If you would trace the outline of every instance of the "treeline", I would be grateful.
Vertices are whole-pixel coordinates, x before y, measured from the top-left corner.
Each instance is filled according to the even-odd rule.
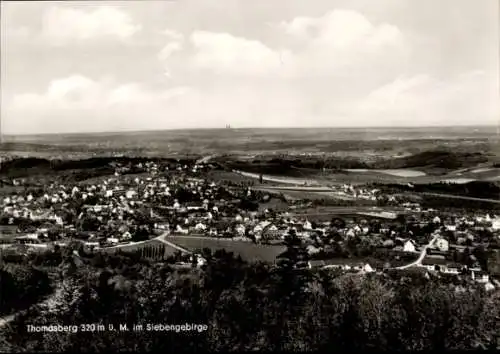
[[[373,184],[377,187],[386,192],[399,192],[397,191],[436,193],[487,199],[500,199],[500,187],[498,183],[486,181],[472,181],[464,184],[454,183],[448,183],[444,182],[425,184],[416,184],[411,186],[404,184]]]
[[[126,249],[110,249],[105,252],[112,254],[123,256],[127,256],[137,258],[149,259],[156,260],[163,260],[167,258],[166,252],[167,248],[164,244],[159,244],[155,243],[153,244],[149,244],[142,246],[137,246],[137,248],[128,250]]]
[[[7,343],[10,351],[154,351],[159,350],[171,352],[203,350],[217,351],[268,350],[349,350],[357,351],[373,349],[390,350],[449,350],[482,348],[495,349],[500,347],[500,298],[496,292],[488,293],[476,286],[457,287],[454,283],[426,277],[421,272],[393,272],[386,274],[347,275],[321,270],[309,270],[299,266],[307,258],[301,245],[289,239],[287,253],[276,267],[259,263],[249,264],[221,250],[209,258],[205,269],[175,269],[167,264],[138,264],[122,256],[108,256],[106,262],[89,262],[79,267],[69,267],[65,275],[68,285],[61,298],[66,299],[55,313],[36,309],[18,317],[0,335],[0,343]],[[60,332],[26,333],[26,324],[71,325],[86,323],[99,323],[107,326],[125,324],[131,329],[134,324],[205,324],[207,332],[129,331]]]
[[[449,198],[430,196],[426,195],[422,197],[420,205],[426,209],[436,209],[453,212],[462,211],[482,211],[489,212],[500,211],[500,204],[474,200],[466,200],[460,199],[460,200]]]
[[[379,169],[395,169],[424,167],[429,167],[447,169],[456,169],[474,166],[480,163],[488,162],[488,158],[479,152],[472,153],[444,151],[437,150],[435,151],[426,151],[409,156],[400,158],[377,162],[373,167]]]
[[[335,170],[352,169],[384,169],[429,168],[450,170],[474,166],[488,161],[487,157],[481,153],[475,153],[455,152],[439,150],[416,153],[410,156],[394,158],[380,159],[371,162],[367,162],[360,158],[344,157],[326,157],[310,156],[302,158],[289,157],[285,155],[278,158],[263,158],[261,157],[250,162],[234,161],[227,162],[227,165],[234,169],[258,173],[287,175],[292,176],[301,176],[323,169]]]

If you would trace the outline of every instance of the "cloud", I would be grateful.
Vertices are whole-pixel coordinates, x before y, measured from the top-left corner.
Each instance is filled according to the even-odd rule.
[[[289,22],[282,22],[279,27],[289,36],[300,44],[302,49],[297,51],[296,57],[298,72],[303,75],[337,75],[348,70],[362,75],[371,70],[377,70],[386,71],[395,66],[399,68],[409,54],[409,49],[407,40],[402,32],[396,26],[384,23],[380,24],[373,24],[364,16],[358,12],[345,10],[334,10],[321,17],[314,18],[302,17],[296,18]]]
[[[464,60],[464,51],[436,50],[444,43],[456,47],[451,38],[438,33],[433,37],[419,29],[411,31],[402,19],[400,27],[391,22],[380,22],[359,12],[347,10],[334,10],[317,17],[301,16],[282,21],[282,11],[271,19],[258,19],[265,23],[272,21],[272,26],[262,25],[258,30],[249,26],[233,23],[204,24],[204,30],[188,31],[189,25],[178,19],[169,22],[172,28],[164,29],[165,18],[155,24],[147,23],[151,37],[137,49],[129,46],[113,46],[105,39],[133,40],[141,27],[117,7],[87,5],[72,11],[61,5],[46,13],[40,36],[32,26],[9,29],[9,74],[4,74],[2,115],[4,132],[46,132],[213,127],[223,127],[227,122],[236,127],[262,126],[352,126],[449,124],[493,122],[498,111],[498,64],[477,59],[486,50],[469,50],[471,58]],[[42,69],[30,72],[32,52],[43,54]],[[47,44],[79,43],[78,51],[56,50]],[[110,77],[119,77],[129,83],[119,84]],[[41,51],[39,43],[49,48],[48,52]],[[86,75],[67,75],[75,71]],[[22,21],[10,21],[19,27]],[[472,71],[481,67],[486,72]],[[89,62],[87,54],[96,60]]]
[[[190,62],[194,68],[199,69],[211,70],[217,74],[240,75],[269,75],[274,71],[279,70],[282,64],[281,54],[258,41],[234,36],[227,33],[218,33],[203,31],[196,31],[191,35],[190,40],[194,48],[195,52]]]
[[[402,34],[396,26],[384,23],[376,25],[371,23],[365,16],[360,13],[349,10],[334,10],[323,16],[315,18],[309,17],[298,17],[288,22],[282,22],[279,27],[287,34],[303,40],[311,40],[314,45],[323,45],[333,48],[346,48],[354,46],[365,46],[369,45],[377,47],[386,44],[396,44],[401,38]]]
[[[165,60],[169,58],[169,57],[177,52],[181,51],[183,47],[182,43],[180,42],[174,41],[176,42],[171,42],[165,45],[161,51],[160,50],[159,57],[160,59]]]
[[[26,93],[17,95],[7,102],[3,110],[5,114],[4,127],[6,131],[21,132],[39,132],[56,131],[67,132],[80,130],[85,131],[132,129],[142,129],[149,124],[152,128],[157,124],[162,124],[161,120],[162,112],[171,105],[175,105],[177,99],[190,92],[189,88],[184,86],[157,89],[149,88],[139,83],[130,83],[118,85],[111,80],[106,79],[96,80],[80,75],[72,75],[68,77],[54,80],[49,84],[44,92],[38,93]],[[21,116],[23,119],[14,119]]]
[[[183,86],[159,88],[147,87],[138,83],[131,83],[119,85],[110,80],[95,80],[79,75],[74,75],[52,81],[43,92],[19,94],[11,100],[5,100],[5,104],[2,108],[5,119],[3,127],[8,134],[23,133],[59,132],[131,130],[212,127],[221,128],[226,122],[238,127],[259,126],[300,125],[306,112],[305,100],[298,91],[280,83],[262,88],[259,84],[236,87],[229,83],[219,82],[207,88],[194,88]]]
[[[134,23],[133,19],[126,13],[118,8],[106,6],[101,6],[88,10],[71,8],[53,7],[46,11],[42,20],[42,37],[53,44],[60,45],[69,43],[75,40],[84,41],[93,39],[112,38],[123,40],[131,37],[141,30],[141,25]]]
[[[160,34],[164,35],[166,37],[171,40],[178,41],[179,41],[183,40],[183,36],[182,33],[169,29],[164,29],[166,30],[160,31]]]
[[[258,40],[236,36],[230,34],[205,31],[197,31],[191,34],[190,39],[194,54],[190,61],[192,69],[208,71],[220,75],[243,76],[261,76],[291,78],[345,74],[346,70],[358,71],[361,75],[380,66],[381,71],[391,70],[404,64],[409,54],[409,47],[403,34],[398,27],[386,23],[374,24],[357,11],[335,10],[322,17],[297,17],[288,22],[282,22],[269,28],[281,34],[282,42],[281,47],[272,47]]]
[[[487,74],[481,71],[472,71],[448,80],[439,80],[428,75],[418,75],[410,77],[400,77],[392,82],[380,87],[372,92],[365,98],[359,102],[353,115],[362,120],[368,118],[378,122],[382,121],[394,125],[408,124],[412,125],[461,124],[474,124],[481,122],[495,124],[500,113],[499,101],[497,95],[498,89],[498,82],[491,80]]]

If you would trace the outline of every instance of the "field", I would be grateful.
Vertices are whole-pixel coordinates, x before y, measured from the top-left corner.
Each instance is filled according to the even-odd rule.
[[[285,247],[280,245],[259,245],[247,242],[218,239],[204,237],[176,236],[169,236],[165,239],[167,240],[189,250],[194,251],[199,250],[204,248],[208,248],[213,251],[224,249],[229,252],[232,252],[236,255],[240,255],[245,261],[260,261],[272,263],[275,262],[277,256],[281,254],[285,249]]]
[[[297,154],[306,153],[315,154],[328,153],[339,157],[352,156],[363,156],[370,159],[381,157],[400,157],[440,147],[449,151],[459,152],[482,151],[498,150],[494,127],[483,127],[407,128],[349,128],[269,129],[211,129],[108,133],[43,135],[29,136],[6,136],[0,150],[7,152],[46,154],[67,154],[77,156],[84,154],[103,153],[114,154],[121,153],[158,156],[181,154],[196,154],[205,156],[209,154],[240,154],[246,156],[253,154]]]

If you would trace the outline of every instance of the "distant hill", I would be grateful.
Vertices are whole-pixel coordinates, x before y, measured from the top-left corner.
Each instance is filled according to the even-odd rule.
[[[392,188],[395,190],[401,190],[422,193],[436,193],[448,195],[453,195],[476,198],[487,199],[500,200],[500,186],[498,182],[478,181],[470,181],[472,182],[462,184],[452,183],[443,183],[417,184],[410,186],[406,184],[387,184],[383,187],[388,190]]]
[[[441,151],[426,151],[405,157],[393,159],[376,163],[371,166],[372,168],[383,169],[395,169],[408,168],[429,167],[447,169],[454,169],[472,167],[482,163],[488,162],[488,158],[483,154],[478,152],[472,153]]]
[[[439,170],[443,172],[448,172],[455,169],[473,167],[479,164],[489,162],[488,156],[479,152],[472,153],[435,150],[433,151],[426,151],[403,157],[393,157],[371,161],[365,161],[361,158],[347,157],[330,157],[324,158],[316,156],[306,156],[302,158],[284,156],[279,158],[273,157],[262,157],[249,161],[239,161],[229,158],[226,164],[234,169],[250,172],[269,174],[291,175],[300,175],[306,173],[314,174],[324,168],[330,170],[357,169],[408,169]]]

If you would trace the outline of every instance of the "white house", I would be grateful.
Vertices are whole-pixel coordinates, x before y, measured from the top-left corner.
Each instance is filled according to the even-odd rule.
[[[416,252],[416,249],[415,244],[413,240],[409,240],[404,243],[403,251],[406,252]]]
[[[241,224],[239,224],[235,226],[235,231],[238,236],[244,236],[245,234],[245,226]]]
[[[450,267],[446,269],[445,273],[449,274],[453,274],[456,275],[460,274],[460,270],[457,268]]]
[[[457,230],[457,226],[455,225],[445,225],[446,230],[454,232]]]
[[[308,245],[307,248],[308,255],[309,254],[315,254],[320,252],[320,249],[312,245]]]
[[[363,272],[373,272],[375,271],[368,263],[364,265],[362,269]]]
[[[206,264],[207,262],[201,255],[197,254],[196,254],[190,257],[190,259],[191,263],[193,261],[193,257],[197,257],[196,258],[197,267],[200,267]]]
[[[262,232],[262,236],[267,239],[275,239],[279,237],[281,235],[277,226],[273,224],[270,224],[265,227],[264,227]]]
[[[490,291],[494,290],[495,288],[495,287],[491,282],[487,282],[485,285],[485,290],[489,292]]]
[[[495,230],[500,230],[500,218],[496,218],[491,221],[492,223],[491,229],[497,231]]]
[[[205,224],[201,223],[197,223],[195,226],[195,230],[200,231],[205,231],[207,227],[206,226]]]
[[[383,242],[383,246],[386,247],[393,247],[394,245],[394,241],[390,239],[385,240]]]
[[[257,225],[253,228],[253,232],[256,236],[257,235],[261,236],[263,230],[263,226],[259,224]]]
[[[345,234],[347,237],[352,238],[350,237],[355,237],[356,235],[355,231],[353,230],[355,229],[350,228]]]
[[[435,246],[439,251],[446,252],[449,250],[449,243],[446,239],[442,238],[438,238],[436,241]]]
[[[471,274],[472,279],[479,283],[487,283],[489,282],[489,278],[488,274],[482,272],[478,272],[472,271]]]
[[[176,232],[182,234],[186,234],[186,236],[189,232],[188,230],[182,229],[183,228],[179,225],[177,225],[176,230]]]

